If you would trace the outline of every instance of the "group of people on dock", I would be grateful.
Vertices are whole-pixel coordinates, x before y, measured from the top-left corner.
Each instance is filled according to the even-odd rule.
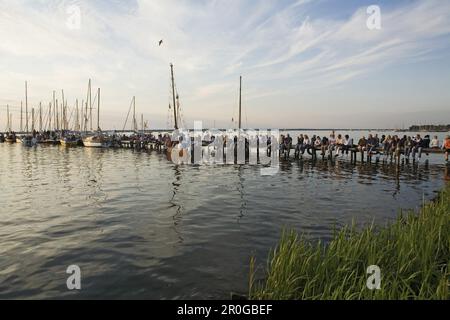
[[[330,137],[314,135],[310,138],[307,134],[300,134],[297,138],[297,144],[293,147],[293,139],[289,134],[285,135],[281,135],[280,152],[288,157],[291,149],[295,149],[295,157],[297,158],[303,155],[309,149],[314,148],[321,151],[323,156],[328,152],[330,157],[338,157],[349,153],[350,149],[368,153],[369,155],[382,153],[386,157],[403,154],[407,160],[412,157],[413,160],[420,160],[424,150],[436,150],[443,149],[445,154],[445,161],[448,162],[450,150],[450,136],[447,135],[442,144],[436,135],[431,139],[429,134],[422,137],[419,133],[413,137],[405,135],[401,138],[397,135],[387,135],[369,134],[367,138],[363,135],[355,145],[353,138],[348,135],[337,134],[333,131],[329,136]]]
[[[401,138],[397,135],[387,135],[369,134],[368,137],[362,136],[355,145],[354,139],[347,134],[343,135],[333,132],[328,136],[313,135],[310,137],[306,134],[300,134],[294,146],[292,137],[289,134],[280,136],[280,154],[289,157],[292,148],[295,150],[295,159],[303,156],[306,151],[315,150],[320,150],[323,157],[328,153],[329,158],[342,156],[352,151],[357,151],[363,153],[367,153],[369,156],[381,154],[386,157],[393,157],[402,154],[408,160],[411,156],[414,161],[421,159],[423,151],[427,152],[443,149],[445,156],[445,161],[448,162],[450,151],[450,135],[446,136],[442,144],[437,136],[430,138],[430,134],[423,137],[419,134],[413,137],[405,135]],[[169,134],[159,134],[157,137],[151,134],[147,135],[134,134],[130,136],[123,135],[121,136],[113,134],[112,139],[118,145],[123,141],[127,141],[132,144],[141,145],[137,142],[152,142],[162,146],[167,145],[172,145],[171,139]],[[64,137],[69,133],[63,132],[56,132],[52,131],[40,132],[33,131],[30,136],[39,142],[58,141],[58,138]],[[0,142],[4,142],[8,140],[16,140],[16,134],[12,132],[5,135],[0,133]],[[266,143],[270,144],[270,138]]]

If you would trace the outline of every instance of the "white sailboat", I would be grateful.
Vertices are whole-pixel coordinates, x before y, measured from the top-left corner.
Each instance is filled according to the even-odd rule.
[[[112,142],[111,138],[104,134],[102,132],[100,128],[100,121],[99,123],[100,115],[100,89],[99,87],[97,96],[98,108],[97,113],[98,111],[97,118],[97,131],[93,135],[89,135],[83,138],[83,144],[85,147],[94,148],[106,148],[111,147],[112,143]],[[91,83],[89,79],[88,97],[90,100],[91,88]],[[92,111],[91,114],[92,116]]]

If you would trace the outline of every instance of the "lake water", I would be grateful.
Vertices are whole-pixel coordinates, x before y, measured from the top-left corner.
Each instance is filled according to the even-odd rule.
[[[42,146],[27,148],[20,145],[0,144],[0,298],[61,298],[68,299],[91,298],[199,299],[230,298],[230,292],[246,293],[249,261],[252,255],[256,256],[260,265],[264,265],[268,252],[276,243],[283,227],[290,227],[306,234],[312,239],[328,240],[334,226],[341,226],[355,220],[360,224],[375,221],[382,224],[396,217],[400,208],[418,208],[424,200],[432,199],[448,178],[448,169],[443,163],[443,155],[431,155],[428,162],[404,165],[399,172],[393,164],[351,164],[345,159],[334,162],[309,160],[281,162],[279,172],[273,176],[261,176],[259,166],[243,165],[205,166],[177,166],[167,161],[165,155],[157,152],[143,153],[126,150],[104,150],[81,148],[66,149],[60,146]],[[81,291],[68,291],[66,285],[66,267],[74,264],[82,268]]]

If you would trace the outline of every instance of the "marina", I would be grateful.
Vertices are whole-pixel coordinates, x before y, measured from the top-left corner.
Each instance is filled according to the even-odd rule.
[[[248,316],[259,319],[288,318],[312,306],[316,315],[339,306],[325,301],[374,300],[450,300],[450,16],[450,2],[436,0],[378,1],[253,0],[177,1],[138,0],[134,1],[36,1],[0,1],[0,244],[0,300],[147,300],[146,309],[165,318]],[[301,300],[326,300],[315,305]],[[125,309],[126,317],[138,309]]]

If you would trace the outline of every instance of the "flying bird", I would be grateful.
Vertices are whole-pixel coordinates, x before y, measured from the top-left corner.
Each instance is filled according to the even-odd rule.
[[[163,40],[160,40],[159,42],[159,46],[161,46],[163,42]]]

